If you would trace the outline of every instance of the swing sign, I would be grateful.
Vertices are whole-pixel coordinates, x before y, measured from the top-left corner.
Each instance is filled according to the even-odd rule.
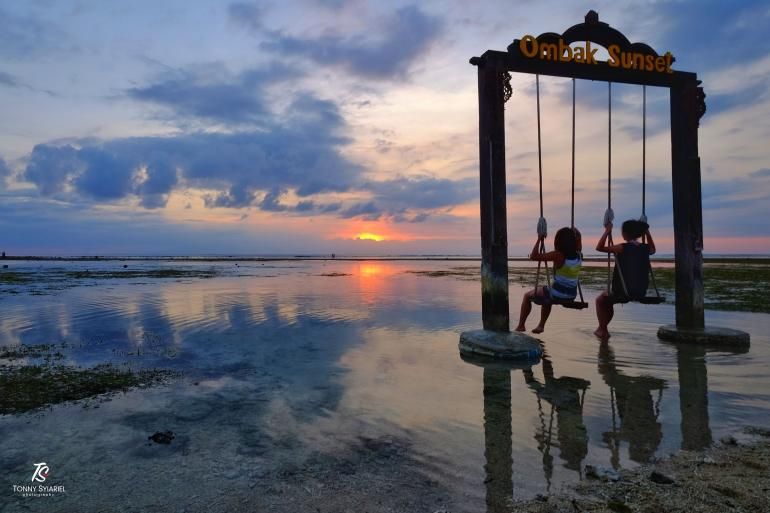
[[[591,64],[595,65],[603,61],[598,61],[595,56],[598,49],[592,47],[590,41],[586,41],[584,46],[570,47],[562,38],[558,38],[558,43],[540,42],[534,36],[526,35],[519,41],[519,50],[524,57],[559,62],[573,62],[581,64]],[[619,45],[613,43],[607,47],[609,58],[606,62],[609,67],[672,74],[671,64],[674,60],[673,55],[669,52],[661,56],[652,55],[638,52],[622,51]]]

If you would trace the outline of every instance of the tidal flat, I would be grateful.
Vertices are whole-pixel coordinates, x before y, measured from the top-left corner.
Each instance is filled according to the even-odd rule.
[[[754,259],[736,260],[731,262],[720,259],[714,262],[705,262],[703,270],[704,294],[707,308],[718,310],[770,313],[770,297],[763,293],[763,289],[770,281],[770,262]],[[580,279],[582,286],[588,291],[596,292],[606,289],[608,280],[607,268],[597,260],[584,266],[581,272]],[[675,270],[671,264],[654,265],[654,279],[660,293],[670,305],[674,303]],[[442,277],[451,276],[460,279],[480,279],[479,266],[462,265],[440,270],[410,271],[415,273],[433,277]],[[509,268],[509,281],[518,285],[533,288],[535,284],[537,270],[535,265],[524,265],[520,262],[512,262]],[[546,285],[545,269],[541,267],[540,285]],[[648,294],[654,294],[652,282]]]
[[[707,324],[747,330],[753,338],[749,348],[686,346],[658,341],[657,326],[673,322],[673,304],[618,306],[609,343],[600,343],[591,335],[596,323],[593,307],[580,312],[556,308],[541,339],[546,355],[526,367],[492,365],[461,359],[457,349],[460,332],[481,327],[478,264],[466,261],[402,261],[332,260],[114,261],[10,261],[4,272],[15,276],[0,283],[0,380],[12,390],[30,389],[26,397],[3,393],[0,421],[1,511],[291,511],[513,511],[516,504],[556,504],[590,482],[588,466],[601,475],[631,475],[673,454],[700,454],[748,426],[767,426],[770,419],[770,318],[764,305],[754,311],[719,309],[707,275]],[[45,485],[65,487],[66,493],[43,498],[18,496],[12,486],[28,483],[39,461],[51,468]],[[511,272],[512,313],[522,294],[534,284],[534,269],[526,262],[513,262]],[[586,273],[584,293],[590,304],[607,277],[600,264]],[[752,287],[724,263],[709,263],[731,286]],[[764,268],[746,274],[759,287],[769,282]],[[666,290],[665,267],[657,284]]]

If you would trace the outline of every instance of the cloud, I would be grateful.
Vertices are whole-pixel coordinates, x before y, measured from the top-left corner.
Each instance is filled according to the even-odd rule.
[[[425,176],[416,177],[401,177],[391,180],[366,183],[363,188],[373,193],[377,201],[388,205],[393,209],[408,209],[412,208],[429,209],[444,208],[468,202],[478,197],[478,178],[455,180]]]
[[[263,8],[255,3],[239,2],[228,5],[228,14],[231,21],[242,26],[248,30],[253,31],[259,31],[262,27],[262,20],[264,12]]]
[[[20,87],[21,85],[16,77],[8,73],[0,71],[0,85],[11,87]]]
[[[69,40],[66,34],[54,24],[31,16],[14,14],[0,8],[0,56],[15,60],[24,60],[48,55],[52,52],[63,48],[63,43]]]
[[[125,95],[134,100],[151,103],[169,109],[177,118],[192,118],[226,124],[259,124],[269,119],[271,114],[267,106],[265,98],[266,90],[270,85],[282,82],[302,75],[301,71],[279,63],[272,63],[264,67],[248,69],[233,77],[223,66],[216,64],[167,72],[155,82],[145,86],[128,89]]]
[[[106,141],[76,140],[66,145],[41,144],[34,147],[22,177],[37,186],[42,195],[63,198],[69,195],[100,201],[115,201],[137,196],[144,207],[151,208],[164,206],[171,190],[182,186],[219,189],[220,193],[207,199],[206,205],[210,207],[245,207],[253,204],[256,191],[266,191],[273,194],[262,200],[261,208],[272,210],[279,208],[275,191],[294,190],[299,197],[326,192],[345,192],[359,182],[360,167],[341,154],[340,150],[349,140],[340,134],[346,127],[334,103],[313,97],[308,94],[299,94],[284,112],[269,121],[269,129],[252,130],[232,133],[199,132],[163,137],[143,137],[116,139]]]
[[[0,157],[0,189],[4,188],[6,184],[7,178],[11,175],[11,170],[10,168],[2,157]]]
[[[395,78],[404,77],[415,60],[429,49],[430,45],[440,32],[441,24],[439,19],[426,14],[416,6],[407,6],[397,10],[392,18],[382,23],[382,37],[373,41],[368,34],[345,37],[327,34],[316,37],[294,37],[278,32],[270,32],[268,40],[261,44],[262,48],[283,55],[293,55],[303,57],[321,65],[341,67],[354,74],[369,78]]]
[[[458,180],[442,179],[425,176],[414,176],[382,181],[366,181],[357,188],[373,196],[372,200],[353,204],[341,210],[338,215],[343,218],[359,217],[366,220],[376,220],[385,217],[396,223],[406,222],[415,223],[426,221],[433,211],[448,208],[465,203],[478,197],[478,183],[476,179],[464,179]]]
[[[707,0],[700,2],[657,2],[649,5],[653,12],[647,13],[661,20],[658,26],[668,28],[662,33],[660,51],[671,48],[677,50],[675,55],[688,62],[677,62],[675,67],[700,73],[712,69],[717,69],[743,62],[750,62],[767,55],[766,34],[770,33],[770,14],[765,0],[747,0],[740,2],[721,2],[717,0]],[[707,66],[707,69],[688,69],[691,62]],[[704,38],[719,42],[714,44],[704,44]],[[695,33],[703,37],[694,37]]]
[[[29,91],[44,93],[52,97],[58,96],[57,94],[50,90],[44,89],[39,89],[28,84],[22,81],[17,77],[9,73],[0,71],[0,86],[18,89],[25,89]]]
[[[367,202],[363,203],[358,203],[341,211],[339,215],[343,218],[347,218],[360,217],[367,220],[378,220],[382,215],[381,209],[373,202]]]

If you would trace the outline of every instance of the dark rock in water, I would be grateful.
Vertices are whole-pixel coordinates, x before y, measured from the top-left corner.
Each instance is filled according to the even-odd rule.
[[[124,263],[123,268],[127,268],[127,265],[125,264]]]
[[[172,431],[167,431],[163,432],[157,432],[152,435],[147,438],[155,443],[169,445],[174,438],[174,435]]]
[[[672,478],[656,471],[653,471],[648,478],[652,481],[659,484],[674,484],[675,480]]]
[[[744,430],[744,432],[749,434],[756,435],[764,437],[770,437],[770,429],[760,427],[752,426],[747,426]]]
[[[586,465],[585,468],[586,477],[595,479],[599,479],[605,481],[610,481],[615,482],[620,481],[621,477],[619,473],[612,469],[605,468],[601,467],[596,467],[592,465]]]

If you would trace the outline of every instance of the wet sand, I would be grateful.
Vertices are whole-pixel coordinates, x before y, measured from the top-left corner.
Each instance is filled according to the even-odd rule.
[[[597,478],[588,479],[557,494],[514,504],[508,511],[526,513],[568,513],[583,512],[606,513],[665,513],[669,512],[696,513],[722,513],[728,511],[753,512],[766,512],[770,506],[770,431],[748,427],[734,437],[727,437],[714,447],[698,452],[683,451],[669,458],[628,471],[607,474],[600,469]],[[755,435],[754,439],[739,443],[735,437],[742,438],[747,434]]]

